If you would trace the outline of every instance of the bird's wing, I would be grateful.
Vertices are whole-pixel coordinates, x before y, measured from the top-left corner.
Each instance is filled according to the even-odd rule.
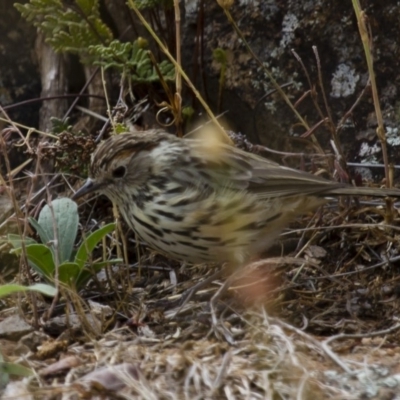
[[[191,152],[195,155],[194,159],[202,161],[196,166],[199,170],[203,171],[203,175],[208,175],[210,179],[215,185],[220,186],[229,187],[235,190],[246,190],[263,198],[280,197],[284,197],[301,194],[322,194],[344,186],[343,184],[330,181],[308,173],[282,166],[274,162],[254,154],[249,153],[225,144],[217,143],[213,143],[212,146],[200,141],[193,140],[191,144]]]

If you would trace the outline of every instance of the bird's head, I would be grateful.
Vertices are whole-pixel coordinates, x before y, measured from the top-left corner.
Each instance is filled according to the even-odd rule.
[[[169,139],[170,135],[156,131],[151,131],[147,132],[119,134],[111,137],[100,144],[94,153],[92,157],[89,177],[85,183],[72,197],[75,200],[89,193],[98,192],[104,194],[112,200],[116,201],[125,194],[132,194],[141,185],[148,180],[153,172],[153,168],[156,155],[155,149],[160,146],[162,142]]]

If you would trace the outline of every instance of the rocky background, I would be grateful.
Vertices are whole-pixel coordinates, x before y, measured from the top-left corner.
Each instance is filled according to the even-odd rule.
[[[321,119],[308,91],[316,89],[318,103],[326,116],[327,114],[322,99],[317,67],[320,62],[323,85],[334,123],[338,124],[364,90],[368,77],[364,52],[351,2],[311,0],[307,1],[239,0],[234,2],[230,10],[237,24],[255,53],[271,72],[280,85],[290,84],[285,90],[294,102],[305,96],[298,109],[312,127]],[[220,108],[233,130],[245,133],[252,142],[260,142],[278,150],[291,149],[303,150],[302,140],[297,137],[304,131],[290,110],[274,89],[268,78],[248,52],[228,21],[222,9],[216,1],[182,1],[182,47],[184,68],[210,104],[217,112],[220,66],[213,57],[213,51],[218,48],[223,49],[227,57],[226,79]],[[40,76],[40,50],[33,43],[40,43],[32,26],[20,17],[11,0],[3,0],[0,27],[3,39],[1,46],[0,84],[1,104],[6,107],[19,101],[39,97],[44,85]],[[394,162],[399,156],[400,141],[398,133],[399,113],[398,97],[399,29],[400,8],[396,1],[377,2],[365,1],[362,5],[368,17],[372,36],[376,75],[386,127],[390,152]],[[380,161],[380,152],[375,132],[376,124],[370,91],[367,89],[354,110],[342,124],[339,134],[349,161]],[[105,19],[114,30],[116,37],[124,35],[124,40],[131,40],[145,32],[122,0],[104,1],[103,8]],[[40,104],[13,108],[9,115],[15,120],[35,126],[38,122],[37,113]],[[65,76],[67,89],[75,91],[84,83],[85,75],[72,67],[76,61],[68,57],[69,70]],[[326,144],[330,134],[322,124],[316,131],[317,138]],[[193,104],[202,113],[188,90],[184,95],[183,104]],[[309,74],[311,86],[302,67],[292,53],[292,49],[297,53]],[[165,31],[165,38],[173,47],[173,33]],[[313,49],[314,45],[318,53],[318,62]]]

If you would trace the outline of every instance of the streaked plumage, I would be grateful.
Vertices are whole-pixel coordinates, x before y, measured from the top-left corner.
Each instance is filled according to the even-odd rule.
[[[280,233],[296,216],[315,209],[326,201],[324,197],[330,195],[363,195],[400,197],[400,189],[379,189],[354,187],[323,179],[307,173],[281,166],[264,158],[215,141],[210,142],[199,139],[179,139],[158,129],[137,133],[130,133],[114,136],[101,143],[93,155],[88,182],[74,195],[74,199],[94,190],[103,193],[117,205],[121,214],[130,227],[151,247],[173,258],[189,262],[217,262],[228,261],[240,265],[250,258],[267,249]]]

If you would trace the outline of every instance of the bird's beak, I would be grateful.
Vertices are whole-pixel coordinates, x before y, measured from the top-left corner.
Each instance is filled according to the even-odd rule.
[[[76,200],[81,197],[89,193],[99,190],[102,185],[93,180],[89,178],[88,178],[86,182],[84,184],[71,198],[72,200]]]

